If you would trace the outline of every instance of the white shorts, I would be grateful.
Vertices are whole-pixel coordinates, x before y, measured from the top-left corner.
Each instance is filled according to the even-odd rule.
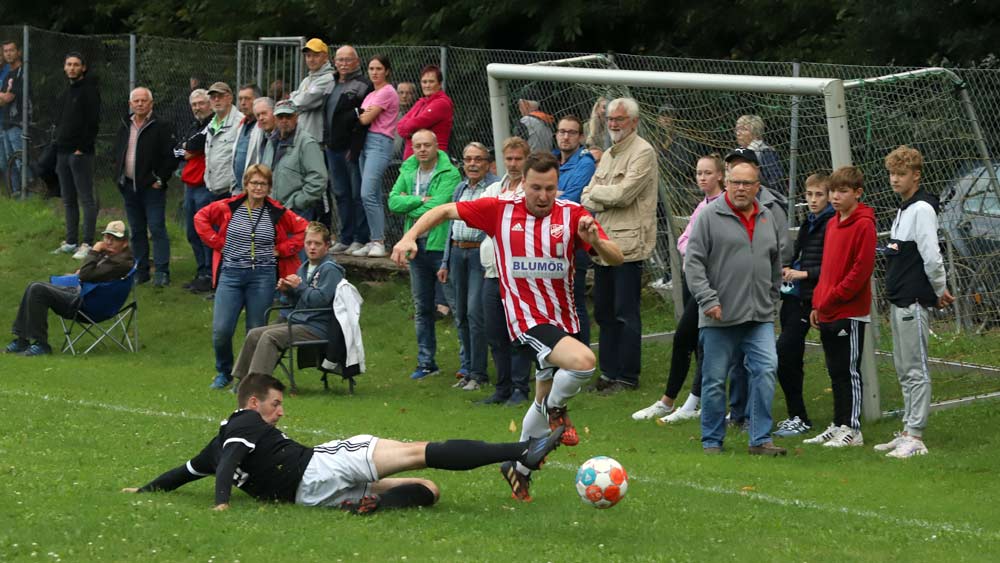
[[[379,479],[373,459],[373,453],[379,438],[365,434],[342,440],[331,441],[314,447],[314,453],[304,473],[296,494],[295,504],[311,506],[338,507],[344,501],[356,502],[370,493],[371,484]]]

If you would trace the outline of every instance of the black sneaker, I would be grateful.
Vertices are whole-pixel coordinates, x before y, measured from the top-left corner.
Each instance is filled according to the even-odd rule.
[[[519,461],[526,467],[531,470],[539,470],[544,463],[546,456],[559,446],[561,442],[565,427],[559,426],[546,437],[529,439],[527,448]]]
[[[529,493],[530,481],[530,475],[525,475],[516,470],[516,462],[508,461],[501,464],[500,471],[510,487],[512,491],[512,498],[526,502],[530,502],[532,499]]]
[[[194,280],[187,289],[193,293],[209,293],[212,289],[212,282],[210,277],[199,277]]]
[[[496,392],[488,397],[475,402],[477,403],[475,404],[488,405],[502,404],[507,402],[509,398],[500,394]]]
[[[27,350],[30,344],[28,340],[16,338],[9,343],[5,348],[4,353],[15,354],[19,354]]]

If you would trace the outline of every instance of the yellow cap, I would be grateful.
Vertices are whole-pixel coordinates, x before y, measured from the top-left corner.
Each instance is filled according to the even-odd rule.
[[[305,45],[302,49],[302,52],[310,51],[320,53],[328,53],[328,48],[325,42],[318,38],[311,38]]]

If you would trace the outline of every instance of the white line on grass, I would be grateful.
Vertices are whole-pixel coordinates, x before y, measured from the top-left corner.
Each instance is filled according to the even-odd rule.
[[[842,514],[902,527],[917,527],[932,532],[945,532],[995,540],[1000,538],[1000,533],[986,530],[968,525],[945,522],[938,523],[920,519],[903,518],[868,509],[857,509],[844,506],[828,505],[807,500],[787,498],[759,492],[730,489],[712,485],[707,485],[693,481],[639,476],[632,474],[629,480],[654,484],[659,487],[666,486],[682,487],[712,494],[743,497],[763,503],[786,507],[800,508],[835,514]],[[210,422],[218,422],[220,418],[187,413],[162,411],[80,399],[72,399],[46,394],[40,395],[19,390],[0,389],[0,395],[5,395],[88,408],[94,408],[129,414]],[[556,461],[547,463],[546,467],[576,472],[577,466]],[[316,435],[329,436],[334,432],[330,430],[319,430],[297,427],[294,431]]]

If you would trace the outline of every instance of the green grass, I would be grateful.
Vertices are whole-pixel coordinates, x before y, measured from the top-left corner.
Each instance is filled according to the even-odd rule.
[[[903,462],[884,459],[869,447],[829,452],[785,440],[791,455],[782,459],[749,458],[744,451],[746,436],[730,432],[727,455],[703,457],[696,423],[667,428],[629,420],[629,414],[661,395],[670,344],[646,343],[641,390],[609,397],[583,394],[571,404],[583,440],[577,448],[560,448],[534,483],[532,504],[514,502],[494,467],[465,472],[421,471],[441,485],[442,501],[433,508],[356,518],[339,512],[259,503],[237,492],[230,512],[211,512],[213,483],[208,478],[169,494],[131,496],[117,492],[124,486],[137,486],[197,453],[234,406],[233,395],[207,390],[214,370],[210,341],[211,304],[176,287],[161,291],[139,288],[141,352],[133,355],[105,350],[87,357],[0,358],[0,412],[6,425],[0,436],[0,561],[499,561],[900,560],[996,561],[1000,555],[1000,518],[996,514],[1000,414],[995,401],[933,414],[927,438],[931,455]],[[338,380],[326,394],[314,371],[297,376],[302,395],[288,399],[282,429],[307,445],[364,432],[397,439],[432,440],[463,437],[500,441],[516,440],[522,410],[469,404],[490,391],[469,393],[451,389],[448,374],[412,383],[407,377],[415,362],[412,309],[406,280],[358,283],[366,300],[363,323],[369,368],[352,398]],[[70,258],[47,254],[60,241],[61,217],[49,204],[1,202],[0,207],[0,271],[4,272],[0,306],[12,318],[25,283],[76,267]],[[632,475],[628,497],[607,512],[588,508],[577,499],[573,485],[574,469],[586,459],[600,454],[616,457]],[[998,337],[940,338],[933,353],[956,359],[998,363]],[[997,379],[962,371],[935,372],[935,400],[1000,389]],[[820,353],[807,355],[807,402],[816,422],[828,421],[833,407]],[[194,269],[181,229],[172,224],[175,286],[190,278]],[[670,307],[646,295],[645,330],[667,330],[673,326]],[[447,324],[439,323],[439,360],[445,374],[457,368],[455,334]],[[900,398],[890,362],[879,361],[883,408],[899,407]],[[897,430],[897,419],[865,424],[865,438],[872,445]],[[775,400],[776,419],[785,412],[780,391]]]

